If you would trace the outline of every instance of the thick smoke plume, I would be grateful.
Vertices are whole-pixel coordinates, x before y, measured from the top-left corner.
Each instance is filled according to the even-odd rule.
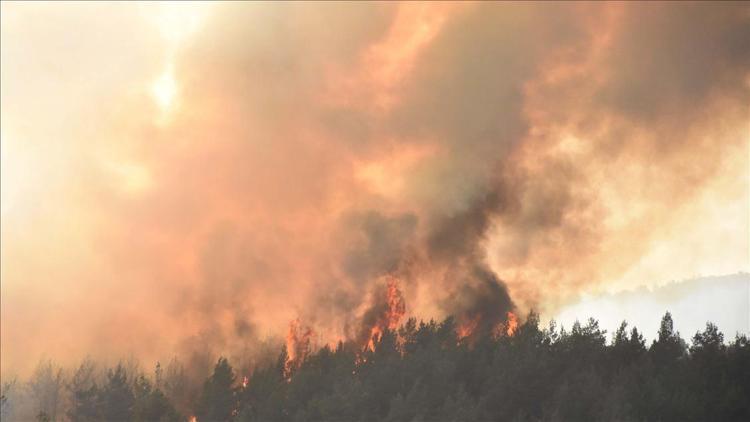
[[[290,326],[304,344],[333,344],[345,338],[366,344],[376,333],[408,316],[427,318],[456,315],[458,325],[485,333],[510,324],[508,312],[553,311],[583,291],[658,282],[692,273],[748,271],[748,241],[736,228],[748,229],[748,113],[750,78],[750,9],[746,3],[639,4],[443,3],[227,3],[178,7],[122,4],[2,4],[2,371],[27,372],[43,353],[70,363],[90,353],[108,357],[133,354],[149,362],[179,354],[199,357],[218,353],[253,360],[271,344],[281,344]]]

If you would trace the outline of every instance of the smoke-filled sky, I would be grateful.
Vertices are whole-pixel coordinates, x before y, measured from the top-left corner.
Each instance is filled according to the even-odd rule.
[[[532,307],[549,316],[584,294],[610,293],[700,275],[717,275],[750,270],[750,5],[746,3],[539,3],[15,3],[1,3],[2,113],[2,372],[27,372],[42,355],[70,363],[84,356],[137,356],[151,361],[198,347],[225,354],[283,334],[294,318],[313,328],[320,343],[356,337],[389,279],[398,279],[409,316],[502,319],[508,309],[523,315]]]

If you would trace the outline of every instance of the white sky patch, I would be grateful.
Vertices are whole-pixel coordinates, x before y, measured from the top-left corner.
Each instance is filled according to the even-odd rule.
[[[689,344],[692,337],[698,330],[702,331],[708,321],[715,323],[723,333],[727,342],[734,339],[736,332],[750,334],[750,273],[738,273],[732,275],[700,278],[667,284],[661,287],[653,289],[641,288],[637,290],[605,295],[584,297],[578,302],[564,308],[554,317],[558,324],[558,329],[561,323],[569,330],[577,319],[584,325],[590,316],[596,318],[602,328],[606,329],[608,341],[623,320],[628,321],[629,329],[635,326],[642,333],[649,343],[654,339],[662,316],[668,311],[672,313],[676,329]]]
[[[750,272],[750,178],[746,151],[750,151],[750,139],[736,148],[723,163],[721,174],[716,178],[692,201],[680,212],[675,212],[664,233],[630,270],[617,279],[605,283],[610,293],[631,289],[640,285],[653,286],[670,279],[687,279],[739,272]]]

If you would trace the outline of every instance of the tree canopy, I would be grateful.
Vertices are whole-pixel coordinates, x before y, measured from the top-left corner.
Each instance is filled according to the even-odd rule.
[[[18,383],[4,382],[0,403],[4,420],[137,421],[185,421],[194,417],[198,422],[247,421],[570,421],[594,420],[609,421],[750,421],[750,341],[742,334],[727,343],[716,325],[709,323],[692,337],[689,347],[675,330],[671,314],[664,315],[655,339],[648,347],[641,332],[624,322],[609,337],[594,318],[559,330],[553,320],[548,327],[541,328],[538,315],[531,313],[512,334],[501,332],[477,338],[459,338],[455,320],[451,317],[440,322],[409,319],[396,330],[385,330],[369,348],[348,341],[310,351],[291,366],[286,348],[282,347],[277,358],[239,373],[226,357],[219,358],[203,384],[191,388],[187,374],[192,370],[172,362],[165,370],[158,363],[153,376],[132,372],[123,363],[102,372],[88,359],[68,376],[48,362],[42,365],[25,387],[32,400],[25,417],[18,411]]]

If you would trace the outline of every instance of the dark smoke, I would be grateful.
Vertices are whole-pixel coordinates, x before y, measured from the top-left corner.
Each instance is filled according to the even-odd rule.
[[[507,313],[514,310],[514,306],[508,292],[507,287],[492,271],[477,264],[468,275],[471,279],[458,283],[452,295],[452,299],[445,305],[451,315],[455,315],[459,323],[472,324],[474,328],[470,334],[473,339],[490,337],[500,325],[507,322]]]

